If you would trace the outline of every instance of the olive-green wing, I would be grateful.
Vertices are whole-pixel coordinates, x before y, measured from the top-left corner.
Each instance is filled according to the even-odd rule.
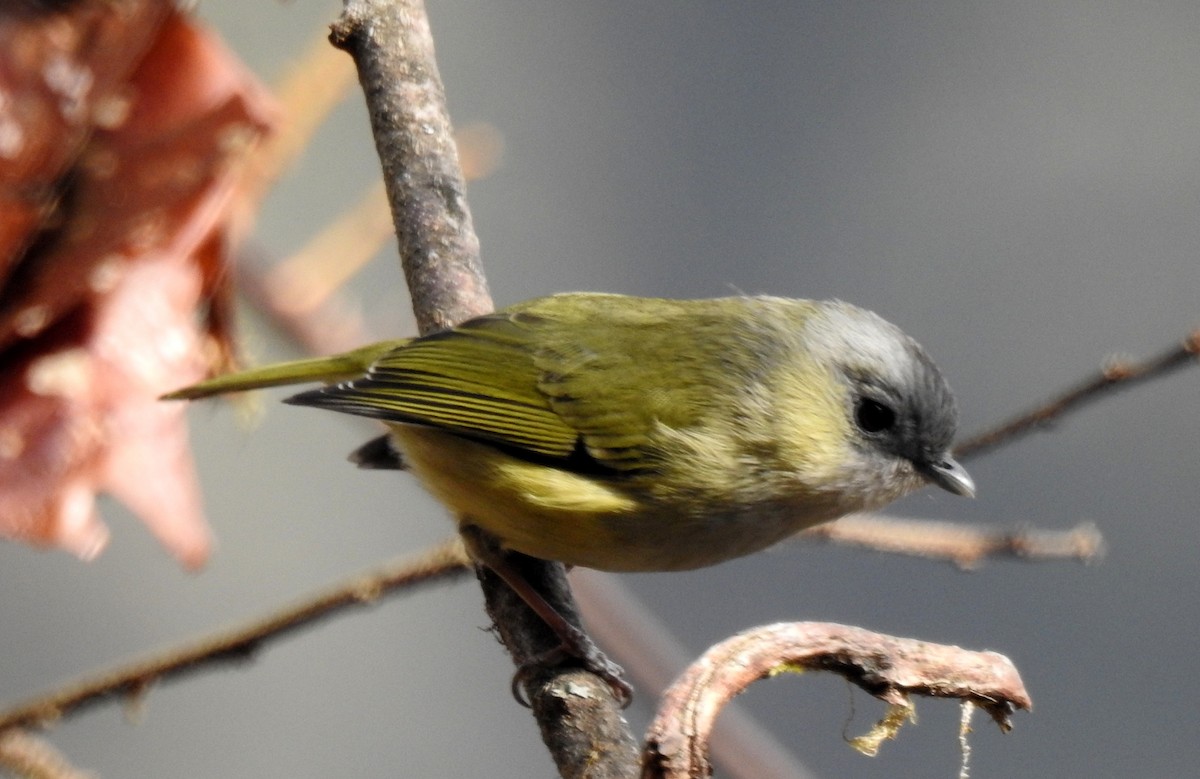
[[[540,456],[566,458],[575,450],[580,435],[550,408],[548,400],[538,389],[539,370],[533,361],[531,335],[504,313],[477,318],[456,329],[418,339],[375,360],[364,376],[287,398],[287,403],[320,407],[393,422],[428,425],[522,450]]]
[[[379,358],[362,377],[295,396],[286,402],[321,407],[395,422],[430,425],[543,457],[577,460],[582,448],[599,466],[619,470],[655,468],[663,429],[694,430],[712,424],[722,402],[712,391],[714,354],[722,365],[715,370],[737,370],[737,349],[730,343],[732,304],[642,299],[572,292],[532,301],[468,322],[455,329],[416,340]]]
[[[538,386],[556,413],[578,433],[587,453],[596,461],[616,470],[657,469],[666,430],[695,432],[711,424],[717,404],[712,379],[713,355],[734,355],[722,346],[728,332],[727,314],[720,304],[699,305],[697,301],[627,298],[602,295],[570,295],[546,299],[539,313],[552,315],[554,321],[571,325],[552,328],[546,333],[534,358],[540,370]],[[549,306],[570,311],[544,311]]]

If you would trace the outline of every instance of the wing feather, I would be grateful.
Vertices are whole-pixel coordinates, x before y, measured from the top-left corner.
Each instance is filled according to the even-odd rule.
[[[744,329],[736,325],[751,299],[729,299],[703,302],[651,300],[575,292],[536,300],[467,322],[455,329],[416,339],[379,357],[362,377],[295,396],[287,402],[328,408],[398,423],[430,425],[541,458],[552,458],[568,469],[600,467],[624,472],[660,468],[664,430],[705,430],[729,416],[710,386],[714,354],[721,360],[721,369],[747,374],[746,357],[764,349],[744,349]],[[696,344],[679,343],[690,337]]]
[[[532,356],[530,339],[509,316],[498,314],[476,319],[456,329],[416,340],[381,357],[359,378],[296,395],[286,401],[293,404],[317,406],[398,423],[430,425],[546,457],[567,458],[574,452],[580,434],[551,409],[548,399],[538,389],[539,370]]]

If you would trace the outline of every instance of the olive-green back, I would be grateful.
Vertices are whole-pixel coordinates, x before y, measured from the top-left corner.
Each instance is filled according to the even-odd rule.
[[[619,470],[652,467],[656,425],[682,429],[701,426],[736,401],[720,389],[754,382],[766,366],[763,328],[742,325],[752,308],[778,305],[773,299],[740,298],[700,301],[675,301],[580,293],[536,299],[472,321],[450,331],[414,340],[378,358],[362,378],[298,395],[288,402],[323,407],[403,423],[431,425],[541,457],[569,458],[581,447],[600,465]],[[740,382],[714,381],[726,372],[740,373]]]

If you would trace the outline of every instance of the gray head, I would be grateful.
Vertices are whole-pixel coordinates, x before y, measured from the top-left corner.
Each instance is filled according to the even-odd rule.
[[[922,347],[898,328],[869,311],[838,301],[819,302],[822,314],[813,318],[806,332],[807,345],[834,369],[848,388],[848,414],[853,426],[852,444],[860,461],[854,467],[862,479],[873,480],[871,474],[888,474],[879,484],[889,484],[897,477],[918,476],[957,495],[974,496],[975,486],[969,475],[949,454],[957,426],[957,408],[952,391]],[[895,496],[881,495],[885,500]]]

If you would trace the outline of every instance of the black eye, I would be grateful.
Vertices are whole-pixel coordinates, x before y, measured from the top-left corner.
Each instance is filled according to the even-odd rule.
[[[866,433],[873,434],[885,431],[893,427],[896,421],[896,413],[891,407],[872,399],[864,397],[859,399],[855,412],[855,420],[860,429]]]

